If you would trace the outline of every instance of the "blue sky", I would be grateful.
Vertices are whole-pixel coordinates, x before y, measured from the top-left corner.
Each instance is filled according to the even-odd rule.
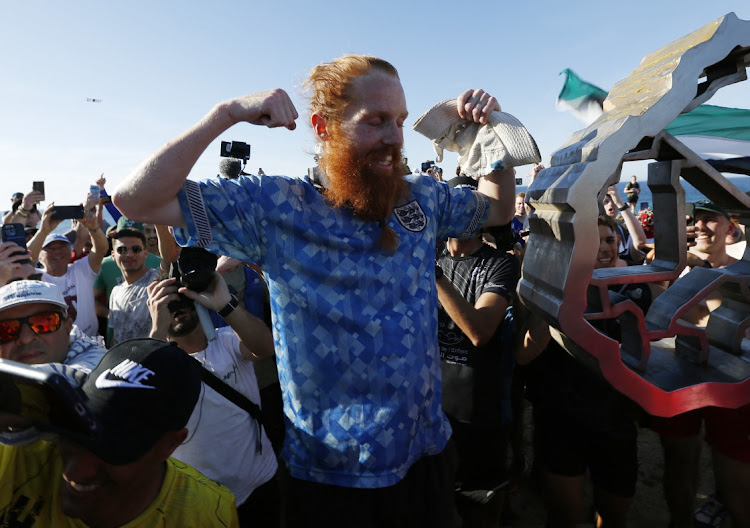
[[[218,101],[278,86],[290,92],[301,116],[297,131],[273,130],[242,124],[233,127],[203,154],[190,178],[210,177],[217,173],[219,140],[246,141],[253,146],[247,171],[255,173],[260,166],[269,174],[303,175],[311,164],[312,141],[301,85],[313,65],[350,52],[378,55],[390,61],[399,69],[410,111],[405,138],[405,152],[412,168],[435,155],[429,142],[410,129],[415,119],[433,104],[469,88],[483,88],[498,97],[504,110],[518,117],[535,137],[545,160],[582,124],[569,114],[555,111],[555,100],[564,79],[557,74],[568,66],[584,79],[607,90],[617,81],[631,74],[643,56],[729,12],[750,20],[750,3],[719,0],[686,3],[681,0],[610,2],[529,2],[477,1],[469,3],[430,1],[333,2],[150,2],[4,2],[0,26],[4,52],[0,61],[0,201],[0,209],[5,209],[13,192],[28,192],[34,179],[46,181],[47,200],[62,204],[79,203],[99,173],[104,173],[110,190],[150,153],[199,119]],[[750,81],[723,89],[710,103],[750,108]],[[448,175],[455,169],[455,155],[449,153],[442,165]],[[101,103],[86,102],[87,97],[101,99]]]

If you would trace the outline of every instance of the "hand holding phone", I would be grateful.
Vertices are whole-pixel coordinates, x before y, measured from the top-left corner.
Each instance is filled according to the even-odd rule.
[[[35,191],[39,192],[41,195],[40,201],[44,201],[45,199],[45,186],[44,181],[34,181],[32,185],[32,190]]]

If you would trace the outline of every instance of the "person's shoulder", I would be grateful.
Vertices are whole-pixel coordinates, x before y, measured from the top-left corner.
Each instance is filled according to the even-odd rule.
[[[234,502],[234,497],[231,491],[225,486],[207,477],[190,465],[174,458],[170,457],[167,461],[168,467],[168,471],[172,473],[172,479],[165,478],[165,483],[176,488],[183,488],[176,491],[193,490],[200,490],[194,497],[197,501],[202,497],[214,498],[219,497],[226,499],[230,504]]]
[[[167,461],[167,474],[164,479],[161,492],[152,505],[158,510],[165,520],[171,519],[175,522],[165,524],[165,526],[182,526],[188,519],[196,525],[225,526],[238,526],[237,516],[234,496],[228,488],[210,479],[188,464],[171,457]]]

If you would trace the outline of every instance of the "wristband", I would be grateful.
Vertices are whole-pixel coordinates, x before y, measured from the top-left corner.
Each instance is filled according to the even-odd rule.
[[[19,206],[17,209],[17,214],[19,214],[24,217],[28,217],[30,211],[25,210],[22,206]]]
[[[220,317],[225,318],[228,316],[238,307],[239,303],[238,298],[232,294],[229,301],[222,309],[217,312]]]
[[[627,204],[621,205],[623,206],[618,207],[618,210],[622,212],[623,211],[627,210],[629,207],[629,205]]]

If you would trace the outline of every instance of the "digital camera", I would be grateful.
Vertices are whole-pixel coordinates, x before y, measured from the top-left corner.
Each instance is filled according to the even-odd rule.
[[[202,248],[194,247],[184,247],[181,252],[178,261],[172,264],[169,277],[178,279],[176,285],[179,287],[183,285],[189,289],[198,292],[206,290],[211,283],[218,259],[215,255]],[[194,302],[179,292],[179,300],[170,302],[168,308],[172,313],[190,306]]]

